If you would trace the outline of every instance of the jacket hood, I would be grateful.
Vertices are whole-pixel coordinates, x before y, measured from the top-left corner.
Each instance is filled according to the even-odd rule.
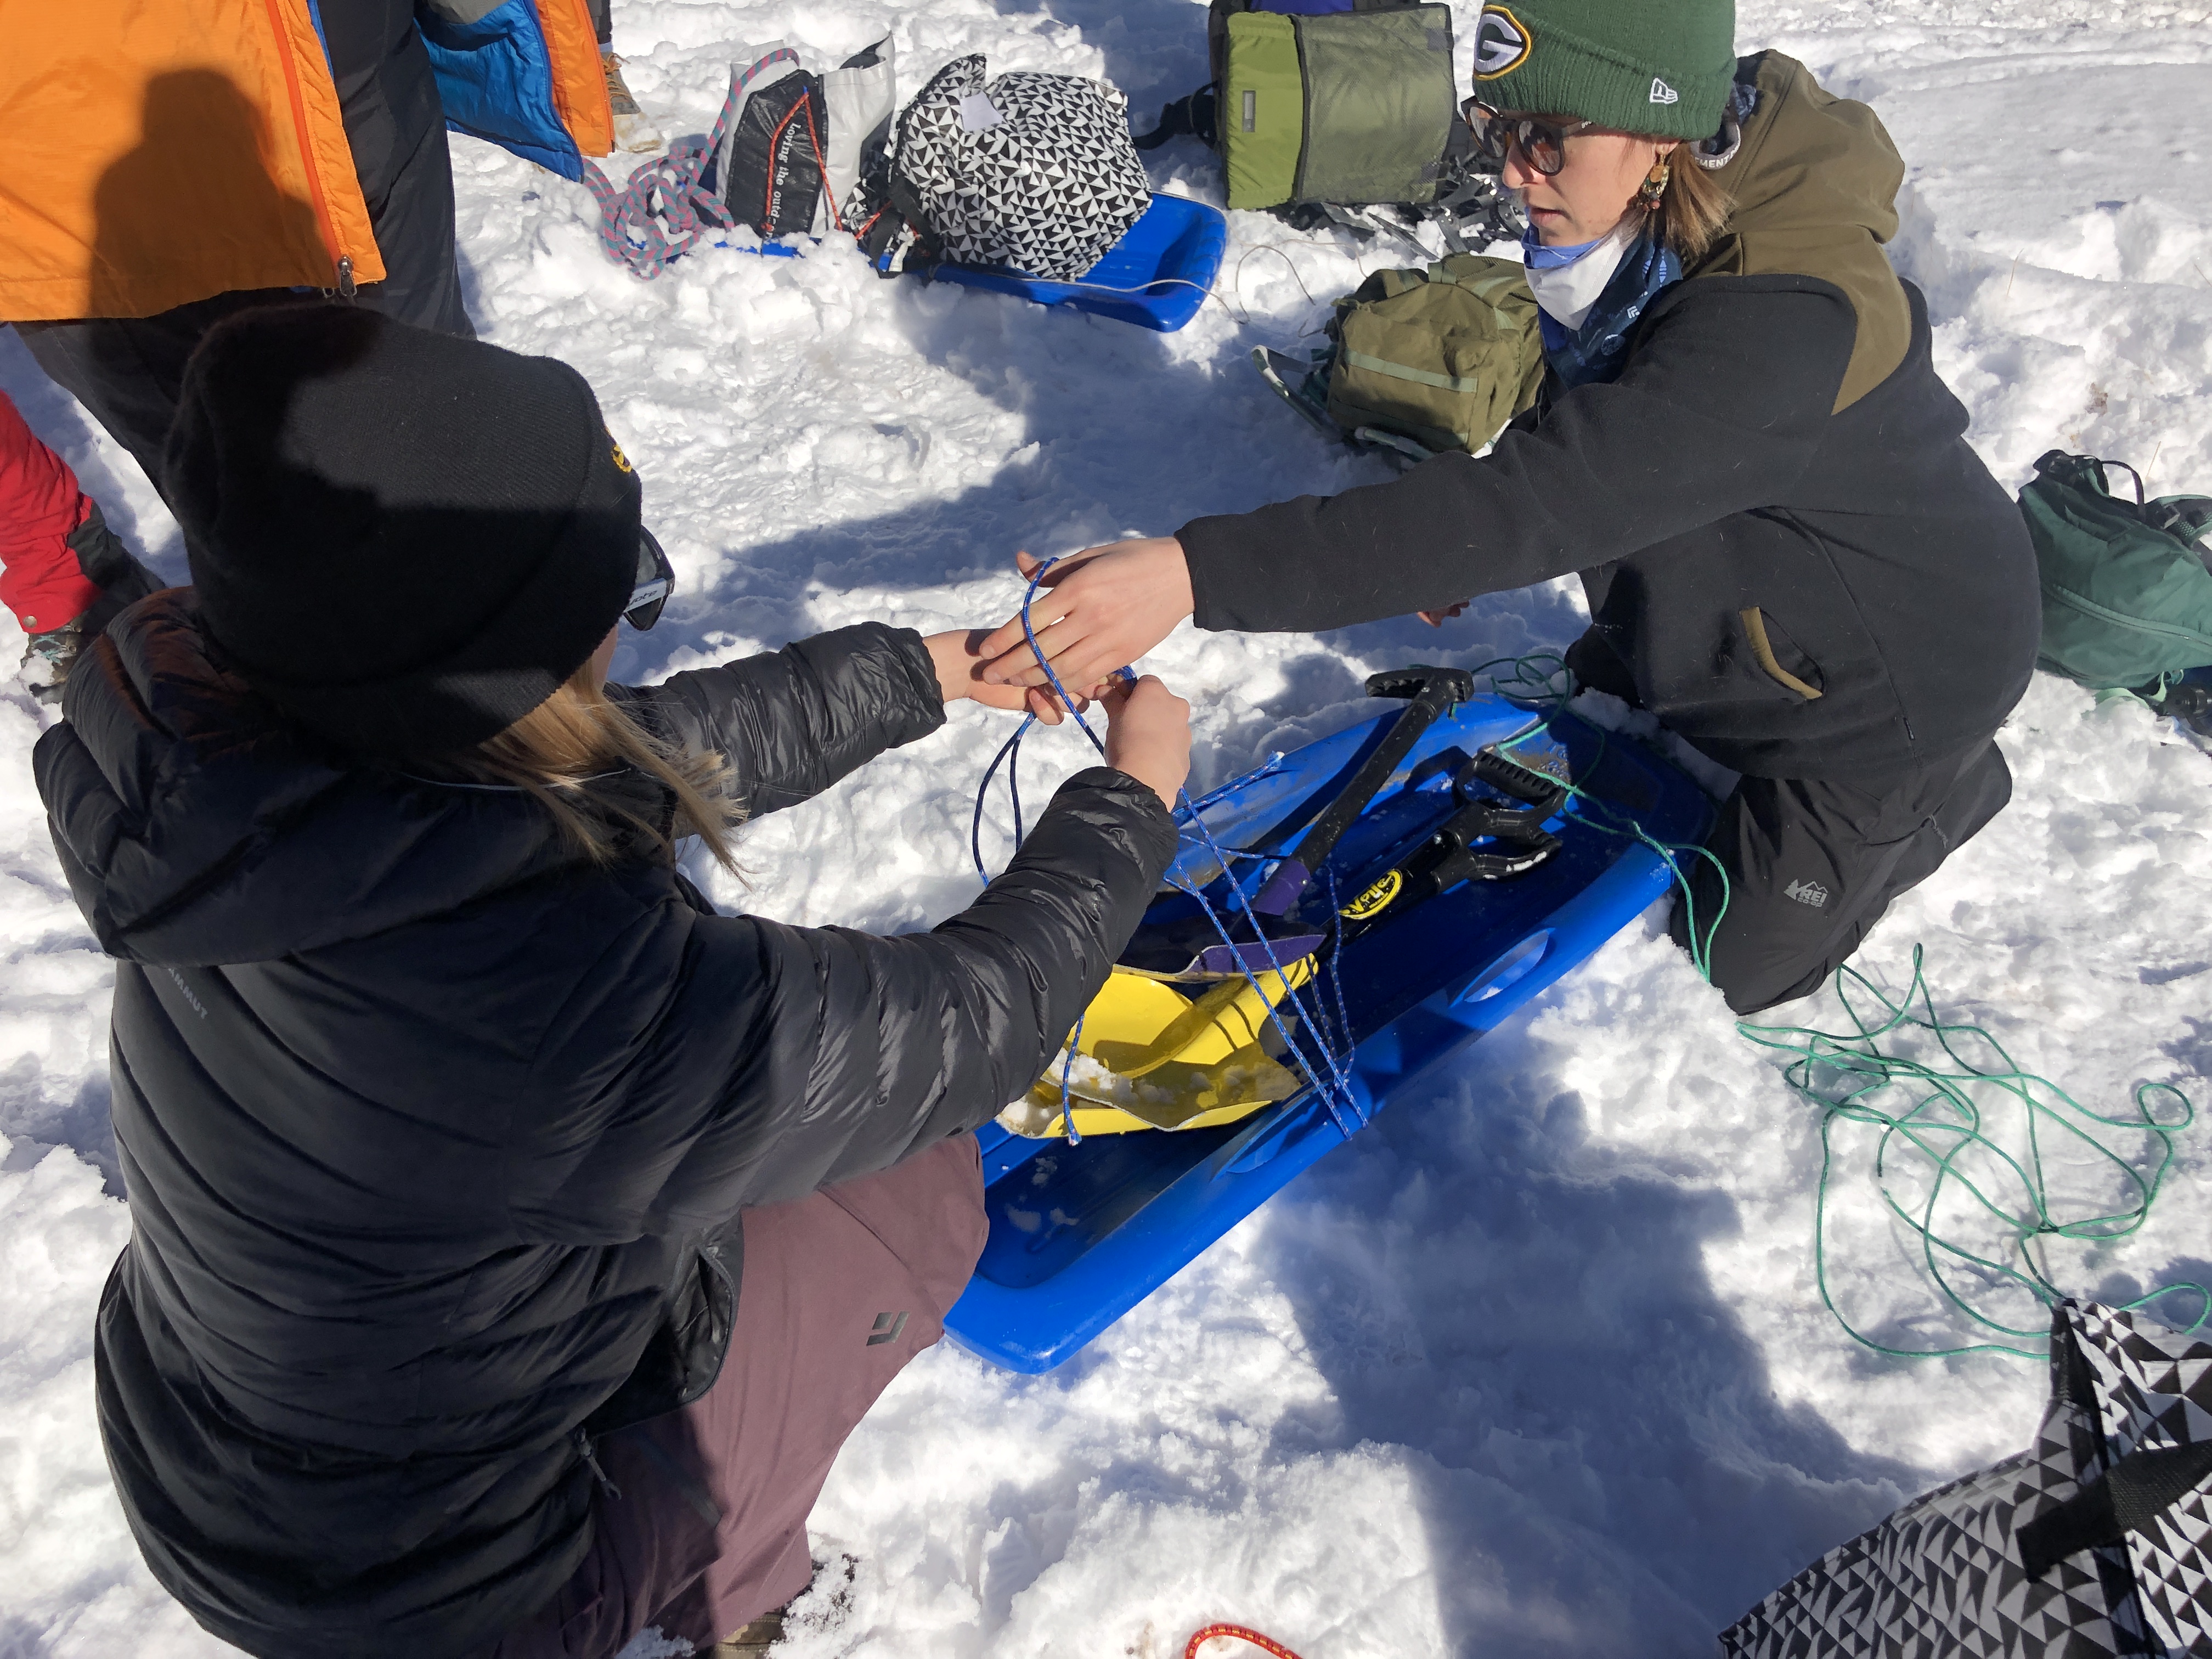
[[[1857,314],[1858,335],[1836,408],[1846,408],[1888,377],[1904,362],[1911,336],[1911,312],[1900,283],[1881,248],[1899,228],[1895,200],[1905,174],[1903,161],[1876,114],[1867,105],[1828,94],[1800,62],[1768,51],[1741,60],[1736,79],[1758,89],[1758,106],[1743,123],[1741,144],[1732,160],[1712,175],[1735,201],[1727,228],[1690,276],[1796,274],[1826,280],[1843,290]]]
[[[211,659],[190,587],[157,592],[128,609],[82,656],[65,683],[64,720],[40,737],[33,757],[36,780],[73,893],[105,951],[126,959],[168,967],[268,961],[426,919],[521,881],[581,864],[548,815],[520,791],[418,781],[357,760],[285,723],[238,678]]]

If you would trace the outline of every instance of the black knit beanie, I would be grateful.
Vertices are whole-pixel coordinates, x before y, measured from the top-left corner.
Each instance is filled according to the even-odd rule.
[[[294,720],[349,748],[385,754],[428,754],[465,747],[495,733],[544,702],[587,658],[617,618],[634,585],[640,530],[640,488],[581,376],[565,364],[399,324],[368,310],[307,303],[246,312],[212,329],[189,363],[165,457],[167,495],[183,528],[204,629],[246,681]]]

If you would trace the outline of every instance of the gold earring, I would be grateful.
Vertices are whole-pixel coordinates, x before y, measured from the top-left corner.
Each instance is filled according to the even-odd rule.
[[[1638,204],[1646,213],[1656,210],[1661,205],[1671,176],[1671,167],[1668,160],[1662,156],[1655,160],[1655,164],[1640,189],[1638,198]]]

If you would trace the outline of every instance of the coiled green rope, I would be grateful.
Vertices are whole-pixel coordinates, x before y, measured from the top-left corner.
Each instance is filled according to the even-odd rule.
[[[2195,1120],[2186,1093],[2169,1082],[2142,1082],[2133,1091],[2134,1115],[2110,1117],[2087,1109],[2050,1079],[2021,1070],[1984,1028],[1937,1017],[1919,944],[1913,945],[1911,983],[1895,1001],[1848,964],[1837,969],[1834,988],[1854,1029],[1847,1033],[1737,1021],[1739,1033],[1759,1046],[1793,1055],[1783,1075],[1796,1092],[1819,1109],[1822,1160],[1815,1196],[1814,1266],[1821,1301],[1851,1339],[1887,1357],[1929,1359],[1992,1352],[2040,1359],[2048,1356],[2047,1323],[2014,1327],[1978,1309],[1958,1280],[1972,1274],[1996,1288],[2024,1291],[2047,1307],[2066,1297],[2034,1257],[2038,1242],[2057,1238],[2097,1244],[2126,1238],[2143,1228],[2175,1158],[2174,1138]],[[1880,1341],[1855,1327],[1837,1305],[1829,1284],[1830,1188],[1837,1169],[1836,1132],[1848,1124],[1877,1130],[1873,1177],[1883,1205],[1915,1239],[1929,1279],[1943,1299],[1973,1324],[2006,1340],[1905,1349]],[[1721,878],[1722,902],[1710,925],[1701,928],[1692,908],[1687,926],[1693,965],[1710,984],[1711,944],[1730,902],[1728,872],[1717,857],[1701,846],[1660,842],[1619,810],[1568,783],[1574,802],[1593,807],[1611,823],[1569,810],[1577,823],[1650,847],[1668,866],[1687,907],[1695,904],[1680,854],[1705,858]],[[2044,1163],[2046,1132],[2069,1137],[2108,1168],[2132,1198],[2100,1213],[2070,1213],[2053,1197]],[[1547,719],[1574,694],[1572,675],[1554,653],[1487,661],[1476,669],[1503,697],[1541,707]],[[1936,1231],[1947,1199],[1960,1200],[1990,1222],[2019,1265],[1965,1247]],[[2212,1288],[2178,1280],[2117,1307],[2133,1310],[2179,1293],[2196,1296],[2200,1310],[2185,1334],[2212,1322]],[[2021,1156],[2000,1143],[1980,1095],[1992,1091],[2019,1108]],[[1950,1064],[1931,1064],[1899,1051],[1891,1039],[1914,1031],[1929,1034]],[[2102,1137],[2110,1131],[2148,1138],[2156,1159],[2149,1172]],[[1958,1052],[1967,1038],[1984,1043],[1996,1065],[1977,1066]],[[1539,734],[1542,721],[1498,746],[1506,750]],[[1881,1009],[1871,1018],[1853,1000],[1854,987]],[[2160,1118],[2152,1102],[2171,1097],[2179,1115]]]

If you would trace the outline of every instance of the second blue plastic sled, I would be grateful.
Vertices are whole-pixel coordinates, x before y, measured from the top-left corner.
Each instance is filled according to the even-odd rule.
[[[994,1123],[979,1131],[990,1233],[974,1279],[945,1321],[957,1342],[1002,1367],[1034,1375],[1066,1361],[1346,1137],[1311,1087],[1240,1121],[1212,1128],[1094,1136],[1079,1144],[1013,1137]],[[1351,1092],[1369,1117],[1425,1073],[1504,1022],[1665,893],[1673,879],[1660,855],[1632,838],[1563,817],[1547,824],[1563,844],[1545,863],[1510,880],[1466,882],[1429,900],[1393,925],[1354,938],[1306,990],[1309,1007],[1334,1007],[1340,992],[1352,1034]],[[1526,730],[1538,716],[1528,708],[1486,695],[1462,703],[1433,723],[1323,864],[1345,901],[1429,836],[1451,810],[1450,777],[1455,763]],[[1689,778],[1649,749],[1560,711],[1512,755],[1548,765],[1660,842],[1696,842],[1709,823],[1709,800]],[[1267,763],[1197,803],[1220,847],[1273,854],[1292,852],[1305,825],[1299,806],[1333,797],[1398,716],[1391,711]],[[1172,871],[1230,909],[1227,880],[1208,853],[1187,842]],[[1246,890],[1257,887],[1267,866],[1239,864]],[[1608,815],[1584,803],[1575,811],[1601,823]]]
[[[1156,194],[1138,222],[1078,282],[1048,282],[1000,269],[939,264],[932,268],[932,279],[1006,294],[1048,306],[1064,306],[1163,332],[1177,331],[1195,316],[1218,275],[1226,246],[1227,229],[1224,214],[1211,206],[1182,197]]]

